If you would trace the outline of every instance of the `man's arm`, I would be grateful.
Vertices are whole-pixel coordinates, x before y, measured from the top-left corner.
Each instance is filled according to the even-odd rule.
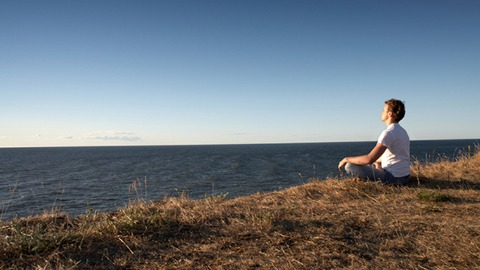
[[[347,163],[350,163],[358,165],[363,165],[372,164],[378,161],[385,151],[386,151],[387,147],[381,144],[377,144],[370,152],[369,154],[360,156],[350,157],[346,157],[339,162],[338,168],[341,172],[341,168]]]

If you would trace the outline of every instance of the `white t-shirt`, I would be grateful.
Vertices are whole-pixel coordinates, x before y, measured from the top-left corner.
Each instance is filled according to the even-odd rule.
[[[410,140],[408,135],[406,131],[397,123],[393,123],[386,128],[380,135],[377,143],[386,146],[387,148],[381,158],[382,169],[389,171],[394,177],[402,177],[406,176],[410,174]]]

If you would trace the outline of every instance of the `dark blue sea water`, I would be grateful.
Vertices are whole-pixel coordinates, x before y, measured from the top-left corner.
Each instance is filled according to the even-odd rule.
[[[75,216],[90,211],[109,212],[125,206],[131,201],[139,199],[155,201],[166,196],[176,196],[184,192],[191,198],[195,198],[228,193],[228,198],[276,190],[302,184],[313,178],[339,177],[336,166],[342,157],[368,153],[376,142],[354,142],[347,143],[272,144],[258,145],[161,146],[121,147],[4,148],[0,150],[0,219],[7,220],[13,217],[22,217],[57,209]],[[454,157],[468,146],[476,144],[478,140],[450,140],[446,141],[411,141],[411,155],[421,160],[427,158],[434,159],[440,156]]]

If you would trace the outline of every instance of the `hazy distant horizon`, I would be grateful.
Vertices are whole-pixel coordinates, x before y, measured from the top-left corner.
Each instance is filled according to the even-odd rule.
[[[198,146],[229,146],[256,145],[284,145],[307,144],[331,144],[340,143],[338,144],[347,143],[376,143],[376,140],[361,140],[359,141],[340,141],[318,142],[275,142],[267,143],[269,142],[251,143],[236,143],[202,144],[169,144],[147,145],[135,144],[127,145],[129,144],[121,145],[82,145],[78,146],[72,145],[71,146],[67,145],[55,146],[56,145],[48,146],[5,146],[7,147],[0,146],[0,149],[17,148],[62,148],[60,147],[69,148],[74,148],[83,147],[87,148],[106,147],[167,147]],[[480,138],[460,138],[458,139],[425,139],[411,140],[411,142],[419,142],[426,141],[424,142],[445,141],[471,141],[480,143]]]

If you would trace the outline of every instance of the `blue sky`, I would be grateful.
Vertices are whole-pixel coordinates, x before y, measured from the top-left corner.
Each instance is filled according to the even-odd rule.
[[[480,62],[480,1],[266,1],[262,0],[248,1],[156,1],[88,0],[83,1],[1,1],[0,6],[0,147],[29,146],[138,145],[268,143],[354,141],[374,141],[384,128],[380,118],[384,100],[394,97],[406,101],[407,115],[401,123],[409,132],[411,140],[479,138]]]

